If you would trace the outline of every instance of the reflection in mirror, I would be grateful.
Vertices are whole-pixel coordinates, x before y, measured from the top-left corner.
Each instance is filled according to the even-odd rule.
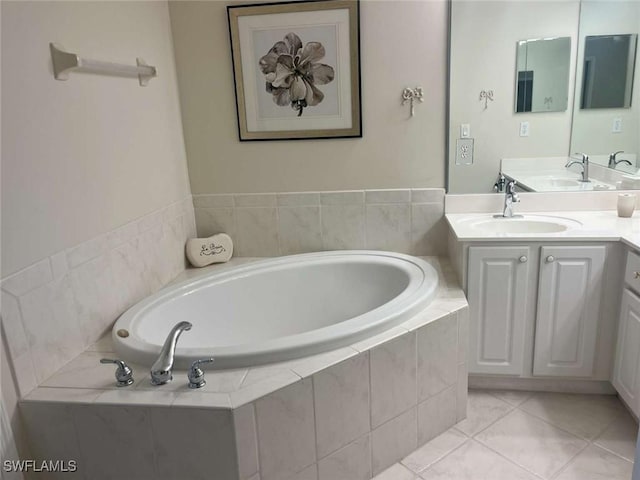
[[[544,38],[524,40],[519,41],[517,45],[516,76],[516,113],[531,112],[552,112],[563,111],[567,110],[570,66],[571,42],[570,36],[559,38]]]
[[[640,90],[640,64],[637,60],[637,37],[640,27],[640,1],[626,1],[614,2],[602,0],[583,0],[581,4],[579,42],[577,56],[579,60],[576,67],[576,82],[570,152],[581,151],[587,152],[593,165],[602,165],[612,174],[625,176],[638,174],[638,155],[640,151],[640,102],[637,97]],[[626,108],[618,102],[619,107],[581,108],[584,98],[589,98],[589,93],[584,90],[589,87],[588,78],[594,74],[584,74],[585,60],[595,56],[595,68],[597,72],[602,62],[608,62],[615,57],[624,57],[619,63],[624,64],[615,72],[607,72],[602,75],[611,75],[605,80],[606,86],[603,90],[594,86],[592,98],[599,97],[611,97],[613,85],[625,85],[616,89],[618,98],[627,97]],[[600,50],[607,46],[606,55],[600,55],[596,50]],[[629,183],[628,177],[618,181]]]
[[[628,34],[626,35],[607,35],[587,36],[585,40],[581,105],[581,109],[596,108],[630,108],[636,54],[637,34]]]
[[[499,172],[523,178],[522,184],[536,191],[556,191],[640,188],[640,100],[640,61],[634,61],[631,90],[635,95],[628,108],[581,108],[583,85],[583,70],[587,37],[605,36],[609,37],[640,33],[640,0],[561,0],[504,2],[500,1],[454,0],[451,4],[451,27],[448,162],[448,192],[453,193],[490,193],[497,182]],[[517,83],[514,72],[532,70],[520,61],[520,55],[513,56],[514,46],[524,39],[557,38],[570,37],[569,69],[567,87],[569,100],[564,111],[544,110],[535,113],[535,100],[531,96],[531,111],[516,114]],[[581,182],[583,166],[579,163],[566,167],[573,152],[583,152],[589,156],[589,182]],[[487,108],[478,100],[478,91],[493,90],[494,98]],[[637,44],[637,37],[631,37],[631,44]],[[537,71],[531,89],[535,88]]]

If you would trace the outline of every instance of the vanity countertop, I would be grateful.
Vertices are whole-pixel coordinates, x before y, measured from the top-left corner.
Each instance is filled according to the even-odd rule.
[[[605,211],[569,211],[539,212],[523,212],[524,218],[494,218],[494,214],[482,213],[467,214],[463,213],[449,213],[445,216],[453,232],[458,240],[466,242],[507,241],[511,242],[518,241],[621,241],[631,247],[640,250],[640,213],[636,212],[631,218],[619,218],[615,209]],[[557,219],[559,223],[568,225],[568,229],[557,232],[532,232],[518,233],[493,231],[489,228],[478,228],[479,223],[493,222],[544,221],[553,221]],[[579,223],[573,224],[572,220]]]
[[[616,190],[616,185],[600,180],[593,179],[588,182],[581,182],[580,175],[563,168],[555,170],[517,171],[502,171],[507,179],[516,180],[519,187],[528,191],[538,192],[561,191],[575,191],[579,192],[583,191]]]

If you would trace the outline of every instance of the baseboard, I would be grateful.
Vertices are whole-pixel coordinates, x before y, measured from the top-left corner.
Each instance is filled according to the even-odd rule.
[[[597,394],[615,394],[617,393],[609,381],[578,380],[572,379],[547,379],[504,377],[473,375],[469,375],[469,388],[538,391],[566,393]]]

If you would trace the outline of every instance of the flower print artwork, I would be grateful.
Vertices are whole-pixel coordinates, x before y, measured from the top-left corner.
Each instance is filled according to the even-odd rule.
[[[272,95],[275,103],[280,106],[290,105],[296,111],[299,118],[302,114],[305,108],[316,106],[324,100],[324,94],[317,87],[317,85],[325,85],[334,80],[335,72],[333,67],[319,62],[325,55],[325,48],[321,43],[312,41],[307,43],[303,46],[301,39],[294,33],[288,33],[283,40],[276,42],[266,55],[259,59],[259,66],[266,79],[266,91]]]

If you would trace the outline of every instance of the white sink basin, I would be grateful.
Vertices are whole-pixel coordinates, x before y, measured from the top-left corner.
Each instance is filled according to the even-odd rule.
[[[558,178],[552,178],[548,180],[548,181],[551,186],[558,187],[575,187],[579,186],[582,182],[579,181],[581,180],[566,179]]]
[[[563,217],[559,217],[535,215],[526,215],[511,218],[497,217],[487,217],[476,219],[470,223],[471,227],[479,230],[485,233],[504,234],[512,234],[516,235],[529,234],[560,233],[583,225],[578,221]]]

